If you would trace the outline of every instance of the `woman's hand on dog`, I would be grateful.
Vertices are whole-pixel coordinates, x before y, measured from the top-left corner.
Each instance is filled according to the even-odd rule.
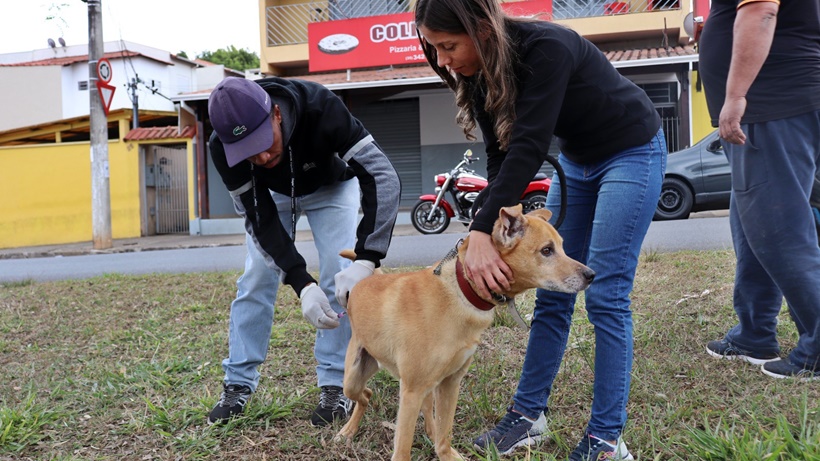
[[[510,280],[513,275],[510,268],[501,258],[493,244],[491,235],[478,231],[471,231],[469,237],[469,244],[466,251],[464,264],[467,277],[472,280],[479,295],[486,300],[492,299],[490,292],[503,293],[510,289]]]

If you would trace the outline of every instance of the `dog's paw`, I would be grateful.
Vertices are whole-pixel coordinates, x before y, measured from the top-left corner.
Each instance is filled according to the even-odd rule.
[[[355,431],[350,431],[343,428],[333,437],[333,443],[343,443],[348,446],[350,446],[352,442],[353,436],[355,435]]]
[[[439,459],[442,461],[462,461],[466,460],[453,448],[451,446],[448,452],[442,453],[438,453]]]

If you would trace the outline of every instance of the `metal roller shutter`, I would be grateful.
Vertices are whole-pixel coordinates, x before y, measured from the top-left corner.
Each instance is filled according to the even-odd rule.
[[[374,102],[363,106],[356,107],[351,111],[365,126],[388,156],[398,173],[401,181],[401,206],[412,206],[422,193],[420,140],[420,127],[418,99],[403,99]]]

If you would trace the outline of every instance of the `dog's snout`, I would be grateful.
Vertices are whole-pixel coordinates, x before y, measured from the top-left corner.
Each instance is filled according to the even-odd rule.
[[[585,269],[582,274],[584,278],[588,283],[592,283],[594,279],[596,274],[593,270],[589,268],[585,268]]]

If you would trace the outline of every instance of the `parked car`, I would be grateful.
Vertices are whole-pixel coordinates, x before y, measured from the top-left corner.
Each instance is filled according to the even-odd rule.
[[[731,186],[730,168],[718,136],[716,129],[695,145],[669,154],[667,162],[667,168],[657,209],[653,220],[687,219],[691,212],[722,209],[728,209]],[[814,185],[810,197],[810,202],[813,209],[820,239],[820,169],[816,175]]]
[[[666,173],[658,205],[654,216],[655,220],[687,219],[691,212],[724,209],[728,209],[731,189],[730,167],[719,140],[718,131],[715,130],[693,146],[668,154]]]

